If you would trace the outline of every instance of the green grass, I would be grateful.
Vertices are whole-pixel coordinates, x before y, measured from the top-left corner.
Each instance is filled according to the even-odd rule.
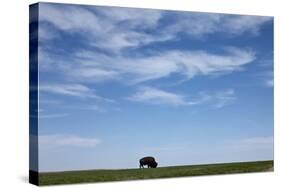
[[[93,182],[116,181],[131,180],[148,179],[161,178],[180,177],[193,176],[206,175],[225,174],[236,173],[259,172],[273,171],[273,161],[259,161],[255,162],[232,163],[220,164],[197,165],[187,166],[179,166],[161,167],[154,169],[151,168],[147,169],[131,169],[109,170],[97,170],[75,171],[56,172],[40,173],[39,176],[39,185],[50,185],[65,184],[82,183]]]

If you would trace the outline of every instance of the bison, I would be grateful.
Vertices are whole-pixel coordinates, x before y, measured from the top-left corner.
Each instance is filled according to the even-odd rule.
[[[149,169],[150,168],[156,168],[158,164],[153,157],[147,156],[149,157],[145,157],[139,160],[140,165],[139,166],[140,168],[144,168],[144,165],[147,165]]]

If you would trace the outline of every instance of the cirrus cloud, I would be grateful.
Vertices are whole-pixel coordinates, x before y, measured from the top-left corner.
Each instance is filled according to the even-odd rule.
[[[229,89],[213,92],[200,92],[198,95],[192,96],[187,97],[186,95],[176,93],[168,91],[161,90],[157,88],[149,87],[142,87],[138,89],[138,91],[131,96],[126,98],[132,102],[136,102],[148,104],[166,105],[175,106],[193,106],[197,105],[208,104],[216,108],[221,108],[227,105],[231,104],[235,101],[237,97],[236,97],[234,89]]]
[[[40,84],[39,88],[40,92],[44,92],[52,94],[60,95],[64,95],[69,96],[83,98],[91,98],[107,102],[114,102],[113,100],[105,98],[96,94],[94,89],[93,89],[82,84],[74,84],[62,83],[58,84],[54,83],[48,84],[42,83],[44,84]]]
[[[95,52],[82,52],[76,54],[77,62],[74,67],[70,65],[70,67],[65,71],[69,78],[73,77],[77,80],[81,79],[96,82],[100,80],[103,81],[115,79],[116,80],[130,80],[131,83],[136,83],[168,77],[173,73],[175,73],[186,76],[186,78],[190,79],[199,75],[208,75],[226,73],[242,70],[245,65],[252,63],[255,59],[255,53],[251,50],[243,50],[232,47],[230,48],[226,48],[224,52],[220,54],[214,54],[202,50],[198,51],[192,51],[174,50],[166,52],[156,53],[152,55],[137,57],[125,57],[100,55]]]
[[[39,19],[43,23],[40,29],[39,38],[43,40],[51,40],[56,38],[55,36],[59,37],[59,32],[55,33],[53,31],[54,29],[44,22],[50,24],[58,30],[71,34],[77,34],[81,36],[92,46],[116,53],[128,48],[136,48],[156,42],[170,41],[178,39],[178,34],[183,33],[188,36],[200,38],[204,36],[216,33],[220,33],[237,36],[247,32],[254,35],[258,35],[262,25],[272,20],[272,17],[258,16],[236,15],[205,13],[185,12],[147,9],[112,7],[97,7],[85,8],[84,6],[64,5],[57,5],[40,3]],[[171,19],[170,24],[162,24],[167,18]]]
[[[61,135],[57,134],[55,135],[40,135],[38,139],[40,144],[40,145],[50,147],[94,147],[98,145],[101,141],[100,139],[96,138],[92,138],[82,137],[74,135]]]
[[[154,104],[162,104],[179,105],[183,105],[187,104],[183,96],[169,92],[164,91],[159,89],[147,87],[143,87],[136,93],[132,96],[128,98],[129,100],[133,101],[149,103]]]

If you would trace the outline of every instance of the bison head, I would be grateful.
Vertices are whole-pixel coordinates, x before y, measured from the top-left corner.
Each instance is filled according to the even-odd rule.
[[[155,162],[151,164],[151,166],[152,168],[156,168],[158,164],[159,163]]]

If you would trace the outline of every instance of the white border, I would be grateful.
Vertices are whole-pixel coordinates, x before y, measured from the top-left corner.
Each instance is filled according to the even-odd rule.
[[[3,1],[0,7],[0,17],[1,31],[0,38],[1,50],[0,55],[1,59],[0,64],[0,84],[1,88],[0,97],[0,125],[1,129],[0,134],[0,146],[1,150],[0,165],[0,187],[32,187],[27,183],[28,167],[28,4],[38,2],[33,0],[29,1],[23,0],[11,0],[7,1]],[[280,177],[280,129],[278,125],[280,125],[280,99],[280,63],[280,53],[275,53],[275,107],[275,173],[260,173],[237,175],[228,175],[165,179],[159,180],[136,181],[112,183],[85,184],[81,184],[66,186],[59,186],[60,188],[67,187],[97,187],[104,188],[115,187],[119,188],[134,187],[159,187],[163,188],[180,187],[214,187],[218,188],[223,187],[233,188],[242,187],[277,187]],[[73,3],[133,7],[165,9],[226,13],[258,15],[275,16],[275,29],[275,52],[281,52],[281,48],[280,44],[281,40],[281,20],[280,9],[276,0],[165,0],[97,0],[93,1],[87,0],[53,0],[49,2]]]

